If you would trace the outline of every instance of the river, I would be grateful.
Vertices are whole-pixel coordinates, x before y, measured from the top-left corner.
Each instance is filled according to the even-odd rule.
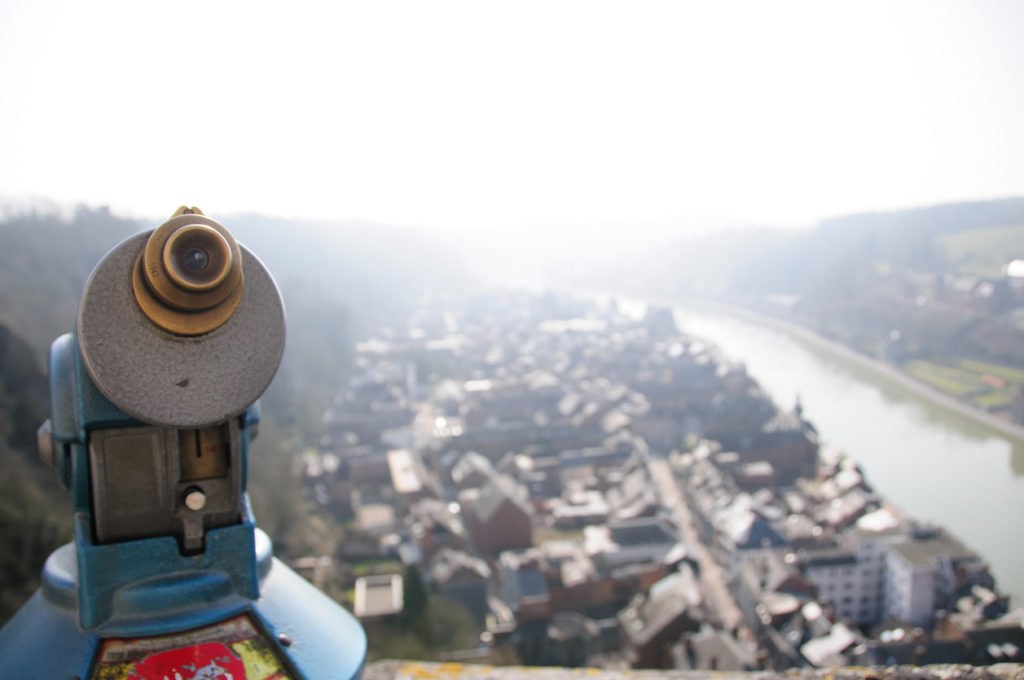
[[[682,330],[717,345],[729,358],[741,362],[781,408],[791,408],[799,396],[805,415],[817,428],[821,440],[836,444],[859,462],[871,486],[911,517],[942,525],[989,561],[1000,588],[1013,596],[1015,603],[1024,603],[1024,550],[1016,520],[1024,517],[1024,443],[939,406],[883,375],[778,328],[722,312],[680,308],[675,315]]]

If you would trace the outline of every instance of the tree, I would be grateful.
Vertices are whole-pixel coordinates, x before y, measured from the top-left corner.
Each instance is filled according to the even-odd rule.
[[[403,608],[399,618],[399,625],[402,630],[407,631],[420,619],[427,607],[428,595],[418,567],[414,564],[409,564],[404,571],[403,596]]]

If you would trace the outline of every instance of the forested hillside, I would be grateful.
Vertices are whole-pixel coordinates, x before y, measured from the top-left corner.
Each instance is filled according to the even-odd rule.
[[[0,592],[0,622],[9,618],[38,585],[39,573],[46,558],[55,546],[70,538],[70,498],[60,491],[50,470],[40,464],[36,455],[36,429],[48,415],[48,401],[46,381],[28,344],[0,324],[0,456],[3,473],[0,477],[0,534],[3,544],[0,554],[0,573],[2,577]]]

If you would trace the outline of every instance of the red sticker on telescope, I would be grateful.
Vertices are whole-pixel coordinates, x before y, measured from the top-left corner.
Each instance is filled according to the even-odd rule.
[[[92,680],[291,680],[272,644],[256,628],[248,616],[242,615],[218,624],[177,634],[146,638],[104,640],[91,676]]]
[[[206,643],[204,644],[155,654],[145,658],[133,668],[132,675],[141,680],[161,680],[168,678],[187,680],[237,680],[248,677],[242,659],[236,657],[229,648],[222,643]]]

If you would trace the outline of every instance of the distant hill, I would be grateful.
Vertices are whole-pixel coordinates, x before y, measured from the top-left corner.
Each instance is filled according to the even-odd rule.
[[[0,251],[0,317],[10,329],[28,342],[41,365],[50,342],[57,336],[72,330],[82,289],[92,269],[108,250],[143,227],[135,222],[112,215],[108,210],[79,207],[70,219],[51,213],[32,212],[14,216],[0,221],[0,241],[4,244]]]
[[[421,230],[366,221],[301,221],[247,214],[217,217],[243,243],[259,256],[276,278],[283,291],[291,293],[286,302],[297,303],[301,294],[303,305],[319,294],[337,301],[353,310],[358,325],[374,328],[381,318],[399,314],[404,318],[427,293],[442,293],[461,290],[472,285],[472,278],[448,244]]]
[[[990,277],[1000,277],[1009,257],[1021,257],[1024,253],[1024,221],[1011,226],[999,226],[942,234],[938,239],[950,267],[958,273]]]
[[[824,220],[815,229],[804,231],[766,229],[726,232],[698,239],[679,240],[674,246],[664,249],[675,255],[676,275],[674,279],[680,291],[739,298],[762,294],[814,295],[823,282],[837,277],[852,279],[879,263],[931,273],[953,271],[958,265],[948,249],[952,243],[963,249],[965,243],[984,238],[983,231],[1024,225],[1024,197],[987,201],[956,203],[895,211],[858,214]]]
[[[770,231],[729,234],[677,246],[677,292],[710,296],[781,315],[861,352],[900,364],[914,360],[954,369],[964,362],[987,362],[1010,370],[1024,368],[1024,285],[1004,279],[1001,269],[1013,259],[1024,258],[1024,197],[999,200],[961,203],[907,210],[856,215],[826,220],[813,230],[793,233]],[[1005,389],[994,408],[1008,409],[1012,396]]]

